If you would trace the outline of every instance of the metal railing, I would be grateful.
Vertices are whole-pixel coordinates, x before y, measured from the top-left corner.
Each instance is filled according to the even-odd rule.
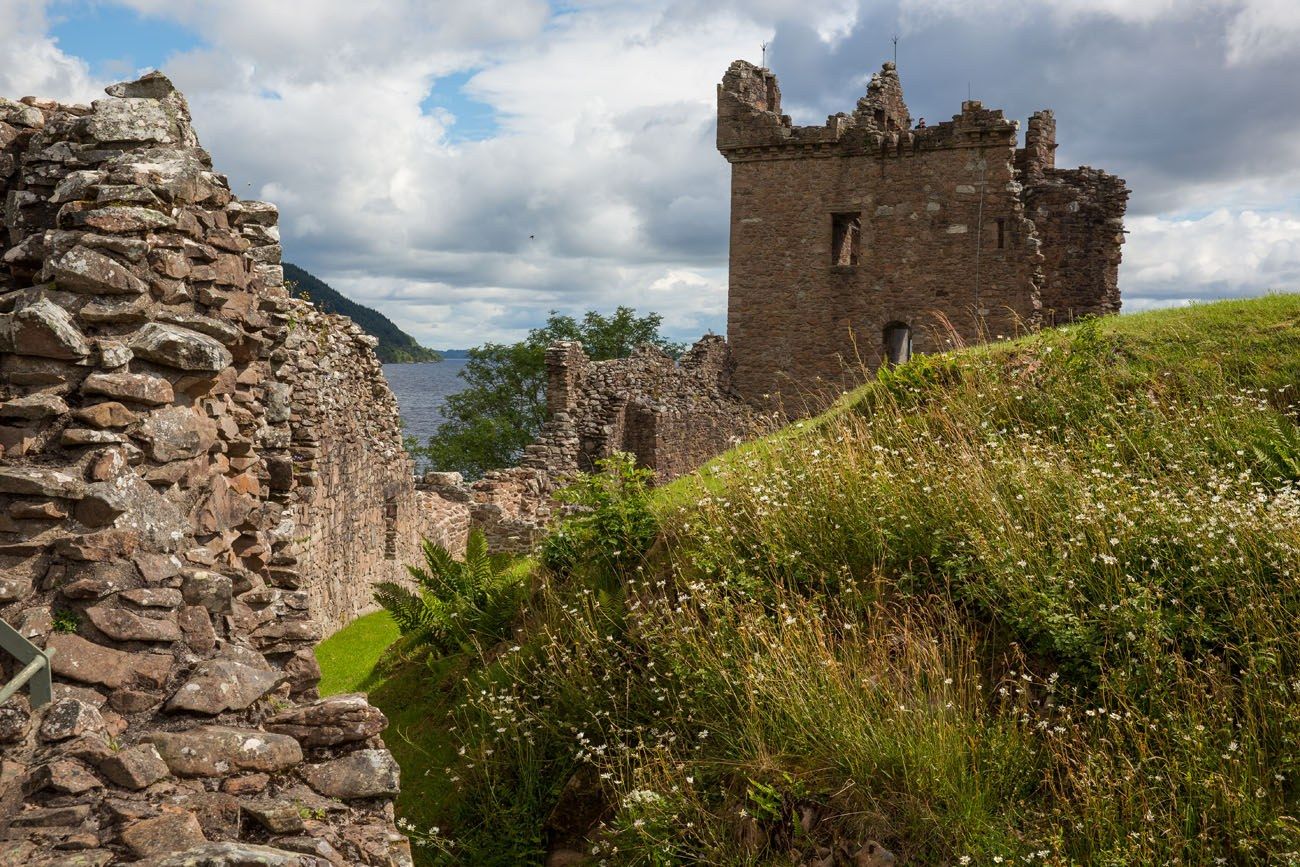
[[[20,633],[4,621],[0,619],[0,647],[25,665],[0,691],[0,705],[2,705],[24,685],[29,683],[30,706],[34,709],[52,701],[52,678],[51,665],[54,649],[41,649],[25,639]]]

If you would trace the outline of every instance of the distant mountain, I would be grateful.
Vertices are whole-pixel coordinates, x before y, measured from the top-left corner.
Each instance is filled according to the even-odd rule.
[[[387,317],[375,310],[352,301],[319,279],[295,265],[283,263],[285,280],[292,283],[295,296],[308,298],[324,311],[348,316],[368,334],[380,340],[375,352],[382,363],[402,363],[436,361],[442,359],[438,352],[420,345],[412,337],[401,330]]]
[[[437,352],[444,358],[452,358],[461,359],[469,357],[470,349],[444,349]]]

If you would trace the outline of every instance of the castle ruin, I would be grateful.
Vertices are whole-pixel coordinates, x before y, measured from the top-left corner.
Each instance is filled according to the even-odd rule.
[[[719,147],[733,164],[731,343],[707,336],[678,361],[647,347],[627,359],[592,363],[575,344],[547,352],[550,419],[519,465],[466,486],[454,472],[414,478],[396,406],[368,337],[346,318],[325,314],[285,290],[275,206],[236,198],[195,137],[185,99],[161,73],[114,86],[91,106],[0,100],[0,621],[40,648],[53,652],[53,701],[35,708],[20,694],[0,707],[0,864],[409,866],[409,845],[393,824],[399,772],[381,737],[387,720],[360,695],[318,699],[314,643],[373,605],[372,583],[401,578],[425,537],[461,549],[470,526],[484,527],[494,550],[527,550],[547,523],[554,486],[616,451],[631,451],[663,480],[684,473],[771,422],[769,396],[838,378],[850,358],[873,364],[1042,323],[1119,309],[1116,277],[1126,191],[1122,181],[1095,169],[1056,170],[1051,113],[1032,117],[1025,148],[1016,148],[1016,125],[970,101],[950,124],[913,129],[892,65],[879,73],[855,114],[833,116],[824,128],[792,127],[772,73],[737,61],[719,89]],[[20,666],[2,654],[0,679]]]
[[[1049,110],[1030,116],[1024,147],[1017,146],[1017,123],[971,99],[951,121],[924,127],[913,124],[894,63],[885,63],[852,113],[831,115],[824,126],[795,126],[782,111],[778,80],[771,71],[740,60],[731,64],[718,88],[717,148],[732,165],[728,337],[735,364],[734,387],[752,404],[767,405],[779,394],[787,410],[796,409],[790,398],[853,383],[863,369],[905,360],[913,354],[1014,335],[1036,327],[1119,310],[1118,272],[1128,191],[1122,179],[1093,168],[1059,169],[1055,166],[1055,119]]]
[[[402,867],[411,863],[407,841],[393,824],[399,772],[382,739],[385,717],[358,695],[317,699],[314,643],[373,605],[372,582],[402,577],[424,537],[461,545],[473,510],[416,485],[396,406],[368,336],[344,317],[325,315],[284,288],[276,207],[236,198],[195,137],[185,99],[163,75],[152,73],[87,106],[0,99],[0,562],[0,619],[30,643],[52,653],[53,701],[34,707],[22,693],[0,705],[0,863],[32,865],[177,864]],[[13,676],[19,663],[0,653],[0,680]]]

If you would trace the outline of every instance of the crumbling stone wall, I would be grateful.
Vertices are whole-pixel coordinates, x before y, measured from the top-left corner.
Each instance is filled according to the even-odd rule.
[[[400,441],[395,409],[367,340],[345,320],[323,316],[284,291],[274,206],[236,200],[194,137],[184,99],[162,75],[152,74],[87,107],[34,100],[0,101],[0,251],[0,617],[55,653],[56,701],[32,713],[21,696],[0,708],[0,864],[393,865],[410,863],[407,843],[392,825],[398,770],[379,735],[387,721],[360,696],[315,701],[315,641],[368,603],[368,581],[401,574],[401,563],[413,559],[420,501]]]
[[[448,517],[456,512],[455,504],[427,491],[416,491],[413,462],[403,446],[401,420],[397,401],[383,377],[382,366],[373,350],[378,342],[345,317],[322,313],[308,303],[294,299],[289,307],[284,344],[275,351],[285,400],[276,399],[272,414],[290,413],[290,463],[277,469],[291,486],[292,535],[270,567],[281,581],[299,580],[328,633],[375,607],[371,590],[375,582],[406,580],[405,565],[418,561],[423,537],[463,551],[466,530]]]
[[[546,355],[548,382],[548,419],[537,442],[528,447],[521,466],[542,470],[556,478],[594,470],[598,461],[620,451],[634,453],[640,465],[654,470],[659,481],[667,481],[694,469],[741,440],[755,436],[762,427],[760,415],[740,398],[732,386],[733,362],[725,339],[706,335],[677,362],[653,345],[639,346],[629,358],[591,363],[578,343],[568,342],[551,346]]]
[[[1055,169],[1055,121],[1049,111],[1031,117],[1024,148],[1017,148],[1017,123],[971,100],[950,121],[922,128],[913,125],[894,64],[885,63],[852,113],[832,115],[824,126],[798,127],[781,110],[779,85],[771,71],[736,60],[719,84],[717,147],[733,166],[728,335],[736,361],[735,387],[749,402],[768,407],[775,398],[793,414],[818,406],[819,393],[838,390],[898,353],[929,352],[1036,328],[1046,315],[1059,322],[1081,314],[1116,312],[1119,307],[1117,276],[1127,191],[1122,180],[1094,169]]]
[[[1124,232],[1123,219],[1128,193],[1122,179],[1087,166],[1071,170],[1048,169],[1039,181],[1025,186],[1026,206],[1041,239],[1044,256],[1044,281],[1041,287],[1041,308],[1046,324],[1059,324],[1087,315],[1104,315],[1118,312],[1121,305],[1118,276]]]

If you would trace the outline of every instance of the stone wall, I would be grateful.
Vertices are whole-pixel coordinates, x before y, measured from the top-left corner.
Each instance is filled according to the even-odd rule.
[[[1118,276],[1124,232],[1123,220],[1128,194],[1122,180],[1099,170],[1083,167],[1071,170],[1048,169],[1039,182],[1026,186],[1025,195],[1027,210],[1037,228],[1045,258],[1045,279],[1041,289],[1041,306],[1046,325],[1064,323],[1084,315],[1103,315],[1118,312],[1121,305]]]
[[[379,736],[386,722],[361,696],[313,702],[319,672],[311,648],[321,636],[369,605],[369,582],[401,575],[422,530],[464,537],[455,506],[414,485],[395,410],[367,338],[349,323],[289,297],[283,286],[274,206],[236,200],[194,137],[184,99],[162,75],[152,74],[87,107],[33,100],[0,103],[0,251],[0,617],[55,654],[56,701],[32,713],[21,695],[0,708],[0,862],[7,864],[178,864],[389,865],[410,863],[407,845],[392,823],[398,771]]]
[[[598,461],[620,451],[635,454],[639,465],[654,470],[659,481],[668,481],[694,469],[741,440],[753,437],[763,428],[761,416],[741,399],[732,386],[733,362],[725,339],[706,335],[677,361],[653,345],[640,346],[629,358],[591,363],[578,343],[560,343],[547,350],[548,417],[538,441],[528,447],[521,466],[537,469],[556,479],[594,470]]]
[[[295,298],[289,306],[284,343],[274,353],[287,399],[271,412],[290,412],[290,463],[279,469],[291,486],[291,523],[284,526],[288,540],[269,567],[283,581],[300,580],[315,613],[330,633],[360,614],[375,609],[371,590],[374,582],[406,580],[405,565],[418,561],[423,537],[445,544],[453,551],[463,550],[466,530],[448,515],[456,512],[455,505],[430,492],[416,491],[413,462],[403,447],[400,411],[373,350],[377,342],[345,317],[324,313]]]
[[[1118,310],[1117,272],[1127,191],[1121,179],[1090,168],[1062,172],[1054,167],[1055,121],[1049,111],[1031,117],[1024,148],[1017,148],[1017,123],[971,100],[949,122],[913,127],[894,64],[885,63],[852,113],[832,115],[824,126],[797,127],[781,112],[779,87],[773,73],[739,60],[731,65],[718,89],[718,148],[733,166],[728,334],[736,364],[735,387],[748,401],[767,407],[776,399],[793,415],[808,411],[890,358],[887,340],[921,353],[1018,333],[1043,324],[1045,307],[1053,320]]]

